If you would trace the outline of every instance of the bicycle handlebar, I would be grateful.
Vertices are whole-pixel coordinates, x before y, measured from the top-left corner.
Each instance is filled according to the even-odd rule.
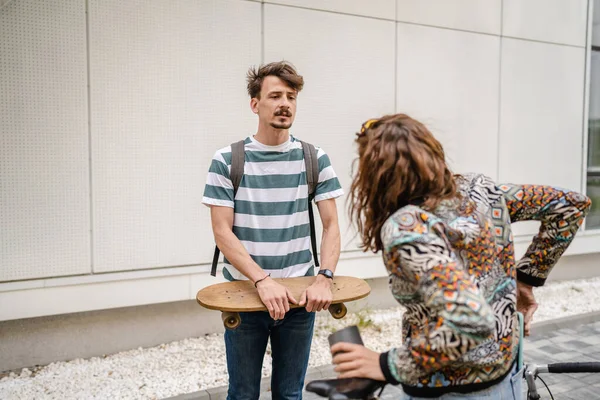
[[[573,373],[600,372],[600,362],[584,362],[570,363],[567,362],[563,363],[554,363],[546,365],[549,373]]]

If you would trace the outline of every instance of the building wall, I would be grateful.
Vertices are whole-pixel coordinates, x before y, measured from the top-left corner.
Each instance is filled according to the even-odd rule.
[[[326,149],[346,191],[350,185],[354,134],[364,120],[387,113],[406,112],[426,123],[443,143],[455,172],[480,171],[500,181],[548,184],[584,190],[587,107],[588,0],[292,0],[254,1],[238,0],[100,0],[48,2],[37,0],[6,1],[0,11],[0,321],[194,299],[198,289],[221,280],[207,275],[214,245],[207,208],[200,205],[205,179],[213,151],[255,132],[256,124],[245,89],[245,73],[250,65],[284,59],[294,63],[307,82],[298,102],[298,115],[291,133]],[[338,202],[344,245],[338,273],[373,278],[386,276],[379,257],[361,253],[345,212],[345,198]],[[567,253],[574,256],[600,253],[600,230],[582,232]],[[517,224],[517,250],[522,253],[537,224]]]

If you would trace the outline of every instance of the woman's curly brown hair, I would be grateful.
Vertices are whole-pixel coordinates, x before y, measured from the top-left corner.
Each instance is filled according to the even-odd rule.
[[[349,210],[351,218],[355,220],[362,238],[362,250],[382,251],[381,229],[387,219],[399,209],[409,204],[416,204],[432,212],[442,200],[458,197],[455,178],[446,163],[443,147],[423,124],[404,114],[396,114],[365,122],[356,139],[359,157],[355,161],[358,165],[351,187],[349,201]]]

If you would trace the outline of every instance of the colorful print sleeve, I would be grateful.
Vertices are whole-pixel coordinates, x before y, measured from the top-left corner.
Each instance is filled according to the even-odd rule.
[[[422,316],[422,321],[411,321],[421,326],[419,335],[409,335],[403,347],[394,349],[383,354],[380,361],[385,375],[390,382],[417,385],[420,377],[427,375],[458,359],[490,336],[495,329],[493,312],[459,261],[446,239],[442,224],[432,215],[410,205],[393,215],[386,223],[382,231],[382,238],[384,245],[384,260],[389,273],[391,290],[396,299],[414,314]]]
[[[555,264],[570,244],[588,212],[592,202],[586,195],[549,186],[535,185],[522,185],[502,184],[497,187],[503,192],[512,222],[535,220],[541,222],[541,227],[525,254],[517,263],[517,279],[524,283],[535,286],[542,286]]]

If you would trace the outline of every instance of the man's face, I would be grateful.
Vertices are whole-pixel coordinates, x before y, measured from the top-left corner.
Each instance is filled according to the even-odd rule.
[[[297,92],[289,87],[284,81],[277,77],[273,76],[268,76],[263,80],[260,94],[260,98],[255,98],[251,99],[251,107],[254,113],[258,114],[260,122],[271,126],[277,129],[288,129],[291,127],[295,117]]]

